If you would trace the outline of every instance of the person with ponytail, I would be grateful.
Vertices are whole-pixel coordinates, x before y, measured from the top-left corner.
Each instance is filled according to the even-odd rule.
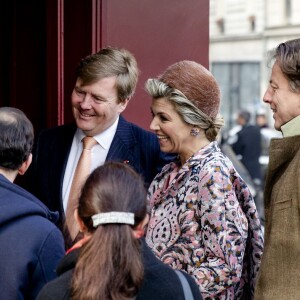
[[[146,194],[145,185],[142,177],[127,164],[118,162],[108,162],[92,171],[82,189],[77,210],[75,212],[75,217],[84,236],[81,240],[76,243],[68,252],[57,268],[58,277],[43,288],[37,299],[59,300],[66,299],[94,300],[157,299],[184,300],[184,293],[177,275],[174,270],[157,259],[146,244],[144,238],[144,228],[148,222]],[[190,286],[194,299],[202,299],[198,288],[193,278],[188,275],[184,274]]]
[[[224,122],[219,113],[220,105],[220,90],[214,77],[205,67],[193,61],[184,60],[171,65],[159,78],[149,79],[146,83],[146,90],[153,98],[151,107],[153,118],[150,127],[157,135],[161,151],[178,154],[178,160],[166,165],[154,179],[148,190],[148,199],[150,203],[150,219],[147,230],[146,241],[157,257],[175,269],[180,269],[193,276],[198,285],[204,299],[253,299],[254,289],[263,249],[263,236],[254,200],[247,185],[235,169],[232,163],[221,151],[218,145],[217,136]]]

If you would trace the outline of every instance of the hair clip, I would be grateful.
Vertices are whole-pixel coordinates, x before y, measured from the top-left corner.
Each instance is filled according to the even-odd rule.
[[[125,212],[108,212],[104,213],[101,213],[94,215],[91,217],[93,221],[93,227],[97,227],[98,225],[105,224],[114,224],[112,223],[127,224],[134,225],[134,215],[133,213]]]

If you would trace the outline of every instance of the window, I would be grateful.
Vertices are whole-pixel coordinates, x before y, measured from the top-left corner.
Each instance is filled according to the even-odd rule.
[[[260,99],[260,62],[229,62],[227,63],[212,63],[212,71],[220,87],[222,100],[221,113],[225,120],[225,130],[230,130],[235,125],[235,113],[241,109],[246,109],[253,111],[262,104],[262,99]]]

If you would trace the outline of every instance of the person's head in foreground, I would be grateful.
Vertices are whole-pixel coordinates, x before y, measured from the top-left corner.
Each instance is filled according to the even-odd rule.
[[[270,59],[273,63],[271,76],[268,87],[264,95],[263,100],[264,102],[269,104],[272,111],[273,111],[274,125],[275,129],[280,131],[282,126],[291,120],[300,115],[300,39],[295,39],[279,44],[275,49],[270,52]]]
[[[183,163],[202,147],[208,144],[212,141],[216,140],[218,133],[223,124],[223,119],[219,116],[220,100],[220,91],[217,83],[214,77],[205,67],[193,61],[181,61],[170,66],[161,76],[156,79],[149,79],[146,83],[146,90],[153,98],[151,109],[153,114],[153,119],[150,125],[150,129],[156,132],[160,145],[162,151],[172,153],[178,153],[180,157],[181,163]]]
[[[109,162],[95,169],[88,178],[82,190],[77,211],[77,219],[86,239],[89,239],[82,250],[80,257],[76,265],[72,281],[72,298],[77,299],[121,299],[135,295],[143,279],[143,267],[141,259],[139,238],[144,235],[143,229],[149,219],[146,213],[146,192],[143,181],[140,176],[129,166],[123,163]]]
[[[1,131],[0,140],[0,167],[12,181],[13,181],[18,173],[22,175],[25,173],[32,160],[32,154],[31,154],[34,138],[34,130],[31,122],[21,110],[11,107],[0,107],[0,133]]]

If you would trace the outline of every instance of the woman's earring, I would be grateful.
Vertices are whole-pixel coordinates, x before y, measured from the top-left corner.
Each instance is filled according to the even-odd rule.
[[[200,128],[199,128],[195,126],[191,129],[190,133],[191,135],[196,137],[197,136],[200,134]]]

